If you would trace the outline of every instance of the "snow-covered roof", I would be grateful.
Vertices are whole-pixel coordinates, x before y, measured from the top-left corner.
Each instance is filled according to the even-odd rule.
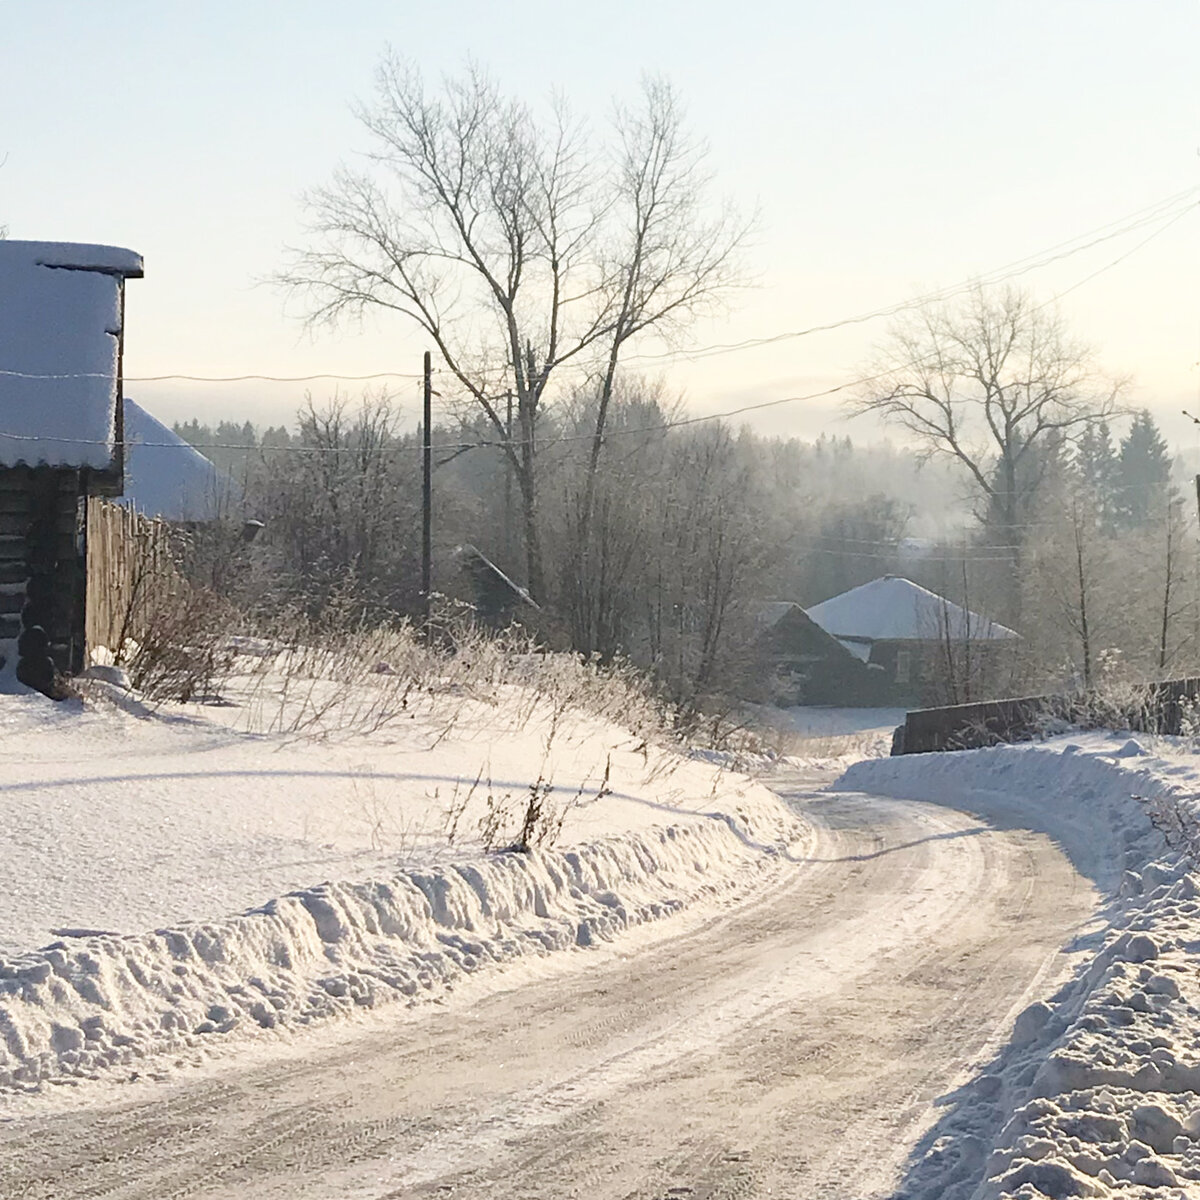
[[[171,521],[208,521],[218,517],[223,502],[229,499],[232,482],[203,455],[127,396],[124,401],[125,435],[125,478],[122,502],[149,516],[159,516]]]
[[[954,640],[1001,640],[1019,637],[1014,631],[983,616],[965,609],[907,579],[897,576],[883,576],[806,610],[812,620],[835,637],[873,641],[888,640],[928,640],[948,636]]]
[[[540,612],[540,607],[525,588],[515,582],[494,563],[471,544],[464,544],[455,548],[455,555],[463,566],[477,581],[490,585],[494,585],[498,590],[497,600],[513,601],[525,604]]]
[[[97,245],[0,240],[0,467],[16,464],[109,467],[114,451],[122,279],[142,276],[142,258],[131,250]]]

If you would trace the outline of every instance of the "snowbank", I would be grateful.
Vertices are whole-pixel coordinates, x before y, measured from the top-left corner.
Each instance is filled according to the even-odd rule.
[[[105,935],[60,942],[0,964],[0,1087],[33,1086],[50,1077],[87,1075],[157,1053],[195,1046],[207,1036],[302,1025],[359,1008],[436,993],[465,973],[524,955],[586,945],[728,889],[737,874],[769,858],[735,822],[713,821],[704,825],[673,826],[560,851],[503,854],[359,883],[330,883],[291,893],[241,916],[127,937]]]
[[[901,1192],[906,1197],[1021,1197],[1187,1195],[1200,1188],[1200,985],[1194,956],[1200,948],[1200,890],[1192,861],[1164,841],[1162,830],[1181,837],[1196,814],[1200,777],[1195,758],[1180,744],[1163,739],[1153,755],[1135,740],[1091,735],[1041,746],[1009,747],[940,755],[917,755],[857,764],[839,782],[839,787],[950,803],[1049,833],[1109,897],[1104,927],[1080,940],[1094,950],[1074,979],[1047,1002],[1035,1002],[1017,1017],[1008,1042],[971,1082],[946,1100],[946,1113],[919,1145]]]
[[[200,1052],[229,1038],[277,1037],[303,1025],[380,1004],[438,996],[461,975],[530,955],[581,946],[772,874],[802,827],[775,796],[727,767],[647,746],[616,725],[586,714],[543,714],[533,700],[518,718],[492,704],[456,699],[453,722],[438,704],[411,702],[409,718],[374,734],[335,741],[243,734],[194,718],[137,717],[112,706],[48,705],[38,697],[0,697],[0,731],[8,748],[0,802],[0,1014],[0,1089],[34,1090],[47,1080],[93,1075],[165,1053]],[[487,853],[486,846],[505,845],[533,788],[559,836],[553,850]]]

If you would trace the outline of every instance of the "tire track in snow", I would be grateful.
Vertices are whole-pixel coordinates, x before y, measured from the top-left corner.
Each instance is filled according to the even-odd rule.
[[[577,959],[580,968],[478,1003],[462,1012],[349,1042],[307,1064],[255,1068],[225,1088],[184,1087],[188,1126],[144,1108],[122,1164],[101,1157],[103,1136],[118,1128],[122,1111],[69,1113],[51,1141],[77,1145],[73,1168],[34,1172],[44,1195],[74,1196],[83,1170],[116,1200],[174,1196],[292,1198],[470,1195],[521,1198],[581,1196],[687,1200],[756,1196],[774,1187],[809,1195],[819,1183],[840,1191],[856,1171],[862,1195],[884,1185],[927,1113],[929,1095],[952,1084],[1066,931],[1088,910],[1087,893],[1045,839],[987,829],[961,813],[908,802],[844,795],[807,801],[819,833],[786,886],[626,959],[618,947]],[[0,1135],[0,1177],[26,1184],[37,1123]],[[1035,867],[1044,886],[1030,886]]]

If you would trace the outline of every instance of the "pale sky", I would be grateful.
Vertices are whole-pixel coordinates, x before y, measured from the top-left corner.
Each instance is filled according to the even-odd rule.
[[[263,279],[281,266],[284,245],[301,240],[300,194],[367,145],[349,106],[370,94],[373,69],[387,42],[437,76],[475,57],[507,87],[536,101],[557,88],[601,124],[614,96],[631,98],[644,71],[666,75],[685,98],[693,128],[709,140],[720,190],[762,215],[748,265],[758,279],[724,317],[695,328],[696,346],[780,334],[882,307],[1027,257],[1200,184],[1200,99],[1196,65],[1200,12],[1196,0],[1068,0],[716,3],[706,0],[417,4],[382,0],[215,0],[187,5],[170,0],[0,0],[0,217],[12,237],[125,245],[145,255],[146,278],[128,285],[126,376],[416,372],[424,342],[398,321],[309,337]],[[1199,438],[1178,410],[1200,404],[1200,212],[1193,211],[1135,252],[1154,225],[1021,277],[1041,299],[1073,287],[1061,310],[1110,371],[1134,378],[1133,402],[1151,408],[1174,444],[1194,448]],[[846,383],[862,366],[887,323],[883,321],[660,369],[666,386],[700,414]],[[162,419],[290,421],[306,385],[130,383],[126,390]],[[842,419],[835,399],[782,406],[747,418],[758,429],[810,438],[823,431],[874,441],[879,430]],[[1130,257],[1086,283],[1079,282],[1128,252]],[[313,384],[318,399],[335,385]]]

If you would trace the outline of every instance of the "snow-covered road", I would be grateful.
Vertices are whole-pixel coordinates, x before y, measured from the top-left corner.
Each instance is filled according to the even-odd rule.
[[[802,780],[776,782],[817,829],[807,857],[759,898],[704,921],[662,922],[634,954],[627,938],[562,960],[523,986],[388,1019],[335,1040],[315,1032],[289,1055],[146,1090],[117,1104],[22,1116],[0,1127],[0,1193],[7,1197],[377,1198],[402,1196],[599,1197],[887,1196],[902,1187],[909,1151],[954,1101],[953,1091],[1007,1038],[1013,1015],[1068,975],[1075,961],[1064,949],[1090,925],[1096,894],[1048,838],[931,804],[846,793],[806,792]],[[931,1185],[927,1158],[920,1191]]]

